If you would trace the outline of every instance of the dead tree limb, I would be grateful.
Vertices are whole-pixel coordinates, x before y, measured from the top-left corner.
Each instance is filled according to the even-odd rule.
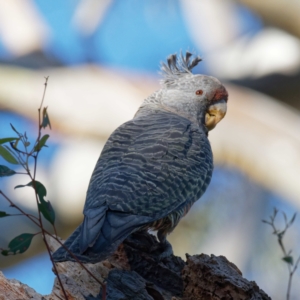
[[[245,300],[266,300],[271,299],[266,293],[259,288],[255,282],[246,280],[239,269],[232,263],[222,256],[218,256],[202,254],[193,256],[187,255],[186,263],[180,258],[173,255],[159,260],[160,246],[155,237],[145,232],[133,234],[120,245],[117,251],[106,260],[95,264],[85,264],[92,273],[101,281],[106,283],[107,289],[106,300],[115,300],[202,300],[238,299]],[[102,299],[102,292],[100,286],[82,269],[78,263],[72,262],[57,263],[57,270],[70,300],[91,300]],[[43,296],[38,294],[31,288],[15,280],[6,280],[0,272],[0,300],[33,299],[57,300],[64,299],[56,277],[51,295]],[[48,239],[53,251],[58,247],[58,243],[52,239]]]

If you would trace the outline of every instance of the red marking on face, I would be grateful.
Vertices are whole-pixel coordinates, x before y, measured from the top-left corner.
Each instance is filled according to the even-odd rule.
[[[224,87],[223,86],[219,88],[216,91],[214,96],[212,100],[214,102],[216,102],[220,100],[225,100],[227,103],[228,97],[228,93]]]

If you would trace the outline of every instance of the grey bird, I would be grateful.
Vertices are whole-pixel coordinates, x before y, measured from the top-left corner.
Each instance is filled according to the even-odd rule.
[[[167,246],[166,236],[176,227],[180,220],[203,194],[210,182],[213,169],[213,159],[208,134],[226,114],[228,94],[224,86],[214,77],[203,75],[194,75],[191,71],[202,59],[198,56],[194,57],[189,51],[179,57],[175,54],[168,56],[167,64],[161,63],[161,69],[163,76],[161,89],[155,92],[145,99],[132,120],[125,123],[119,127],[112,133],[103,149],[92,175],[89,185],[83,212],[84,218],[83,222],[66,241],[65,245],[80,261],[85,262],[95,263],[105,259],[116,250],[118,246],[133,232],[150,229],[156,231],[159,241]],[[72,256],[61,246],[53,255],[55,261],[75,260]]]

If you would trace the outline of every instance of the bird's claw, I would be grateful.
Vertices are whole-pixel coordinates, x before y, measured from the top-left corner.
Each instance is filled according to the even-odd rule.
[[[156,255],[157,256],[159,260],[163,260],[163,259],[168,257],[172,255],[173,255],[173,251],[172,246],[166,239],[165,241],[161,242],[158,244],[152,245],[149,252]]]
[[[168,257],[174,254],[173,253],[172,245],[166,240],[163,244],[163,250],[158,256],[159,260],[163,260],[163,259]]]

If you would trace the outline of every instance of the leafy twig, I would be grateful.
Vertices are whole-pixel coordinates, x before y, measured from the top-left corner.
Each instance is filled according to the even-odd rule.
[[[54,222],[55,222],[55,214],[50,202],[44,199],[47,193],[46,189],[43,184],[36,180],[38,158],[39,154],[43,147],[46,147],[46,141],[50,138],[48,134],[42,136],[42,129],[49,126],[51,130],[51,126],[47,110],[47,107],[43,107],[44,100],[46,92],[49,77],[45,77],[44,90],[40,106],[38,109],[38,136],[31,150],[27,149],[30,145],[26,132],[22,134],[16,130],[14,126],[10,124],[13,131],[17,134],[18,138],[6,138],[0,139],[0,150],[0,154],[8,162],[21,165],[24,169],[26,173],[16,172],[5,166],[0,165],[0,177],[11,176],[17,174],[25,174],[29,176],[31,180],[28,184],[15,186],[15,188],[22,188],[28,186],[34,189],[38,213],[38,217],[28,214],[22,209],[19,207],[0,190],[0,194],[9,202],[10,206],[16,208],[21,214],[8,214],[5,212],[0,211],[0,218],[11,216],[22,215],[27,217],[32,222],[42,230],[36,234],[24,233],[14,238],[9,244],[9,249],[8,250],[0,248],[1,253],[4,255],[22,253],[27,250],[30,245],[32,238],[41,232],[41,234],[60,285],[65,298],[68,299],[66,292],[64,288],[51,253],[50,247],[46,238],[46,234],[55,239],[81,266],[88,274],[102,286],[102,300],[106,300],[106,285],[97,279],[77,258],[57,237],[57,234]],[[42,216],[52,224],[56,236],[53,235],[44,228],[43,220]],[[34,162],[33,175],[31,172],[29,166],[29,158],[33,158]],[[10,143],[11,149],[6,146],[1,146],[3,143]],[[20,150],[18,146],[20,142],[22,144],[24,149]]]
[[[49,232],[45,229],[44,228],[44,233],[48,235],[54,239],[75,259],[77,263],[79,263],[84,270],[97,282],[103,287],[101,288],[105,288],[105,284],[98,280],[98,278],[93,275],[78,259],[60,240],[57,236],[55,236]],[[21,212],[21,214],[27,217],[36,225],[40,227],[40,226],[38,223],[31,219],[31,217],[37,218],[28,214],[19,207],[17,206],[0,190],[0,195],[2,195],[10,204],[10,205],[14,207]]]

